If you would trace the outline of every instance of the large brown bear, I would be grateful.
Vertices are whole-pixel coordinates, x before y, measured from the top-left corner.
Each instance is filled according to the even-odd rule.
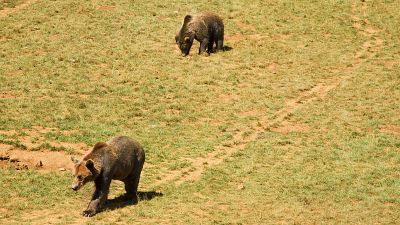
[[[140,176],[145,160],[145,154],[143,149],[139,143],[125,136],[120,136],[111,139],[107,142],[100,142],[96,143],[92,150],[85,155],[82,160],[78,160],[72,157],[71,158],[74,163],[74,174],[75,178],[71,188],[76,191],[78,190],[89,181],[94,181],[95,185],[95,190],[87,209],[82,212],[82,215],[90,217],[96,214],[102,205],[107,200],[111,179],[123,181],[125,183],[126,197],[134,202],[135,205],[138,201],[137,192]]]
[[[213,52],[213,46],[216,42],[216,51],[223,51],[224,29],[224,25],[222,19],[218,15],[211,13],[202,13],[191,16],[187,14],[184,19],[181,29],[176,33],[175,40],[181,51],[184,56],[188,55],[194,40],[196,40],[200,42],[199,54],[201,54],[207,50],[207,53]]]

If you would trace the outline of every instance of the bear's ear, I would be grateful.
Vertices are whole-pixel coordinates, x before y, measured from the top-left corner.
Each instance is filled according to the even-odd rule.
[[[186,24],[191,21],[192,17],[191,15],[186,15],[184,19],[184,24]]]
[[[95,169],[93,160],[89,159],[90,160],[87,160],[85,164],[87,168],[91,171],[94,171]]]
[[[79,162],[80,161],[75,158],[76,157],[71,156],[71,159],[74,164],[78,164]]]
[[[93,150],[99,149],[107,146],[107,143],[103,142],[97,142],[93,148]]]

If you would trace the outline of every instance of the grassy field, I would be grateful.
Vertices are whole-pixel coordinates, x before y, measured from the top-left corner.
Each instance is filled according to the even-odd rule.
[[[1,0],[0,3],[0,10],[4,9],[5,8],[14,8],[19,5],[23,3],[25,1],[21,0]]]
[[[0,76],[0,131],[0,144],[28,151],[21,140],[32,127],[54,128],[59,131],[50,132],[35,141],[45,149],[74,153],[74,149],[57,148],[48,144],[57,141],[69,143],[83,143],[89,146],[117,135],[127,135],[135,138],[145,147],[147,159],[139,189],[142,200],[138,205],[120,204],[117,197],[124,192],[121,182],[112,183],[110,201],[102,212],[91,218],[83,218],[80,214],[89,201],[92,188],[90,184],[77,193],[71,191],[72,173],[56,171],[48,172],[0,168],[0,224],[337,224],[394,224],[400,220],[400,57],[398,1],[304,1],[275,0],[183,1],[102,0],[82,1],[75,0],[53,1],[38,0],[10,13],[0,13]],[[180,57],[174,38],[185,14],[212,10],[225,19],[225,45],[231,50],[207,56],[197,56],[198,42],[187,57]],[[0,1],[0,8],[18,6],[25,1]],[[17,134],[9,135],[8,130],[15,130]]]

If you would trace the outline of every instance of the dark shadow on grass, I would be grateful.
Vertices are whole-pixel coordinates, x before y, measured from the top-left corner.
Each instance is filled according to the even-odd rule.
[[[125,194],[114,198],[115,199],[110,199],[106,201],[101,211],[109,210],[113,210],[121,208],[128,206],[138,204],[127,198]],[[163,195],[164,194],[160,192],[151,191],[147,192],[138,192],[137,195],[138,193],[139,202],[142,201],[149,201],[156,197],[162,197]]]
[[[223,49],[225,51],[231,51],[233,48],[229,46],[224,46]]]
[[[148,192],[138,192],[139,201],[149,201],[153,199],[155,197],[162,197],[163,195],[163,193],[159,192],[152,191]]]
[[[231,51],[233,48],[229,46],[225,46],[227,45],[223,46],[223,51]],[[217,53],[216,47],[215,49],[214,47],[211,53]]]

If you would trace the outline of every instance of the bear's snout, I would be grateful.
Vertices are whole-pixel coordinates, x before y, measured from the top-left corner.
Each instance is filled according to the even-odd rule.
[[[76,191],[80,188],[79,187],[78,185],[72,185],[71,189],[72,187],[72,190]]]

